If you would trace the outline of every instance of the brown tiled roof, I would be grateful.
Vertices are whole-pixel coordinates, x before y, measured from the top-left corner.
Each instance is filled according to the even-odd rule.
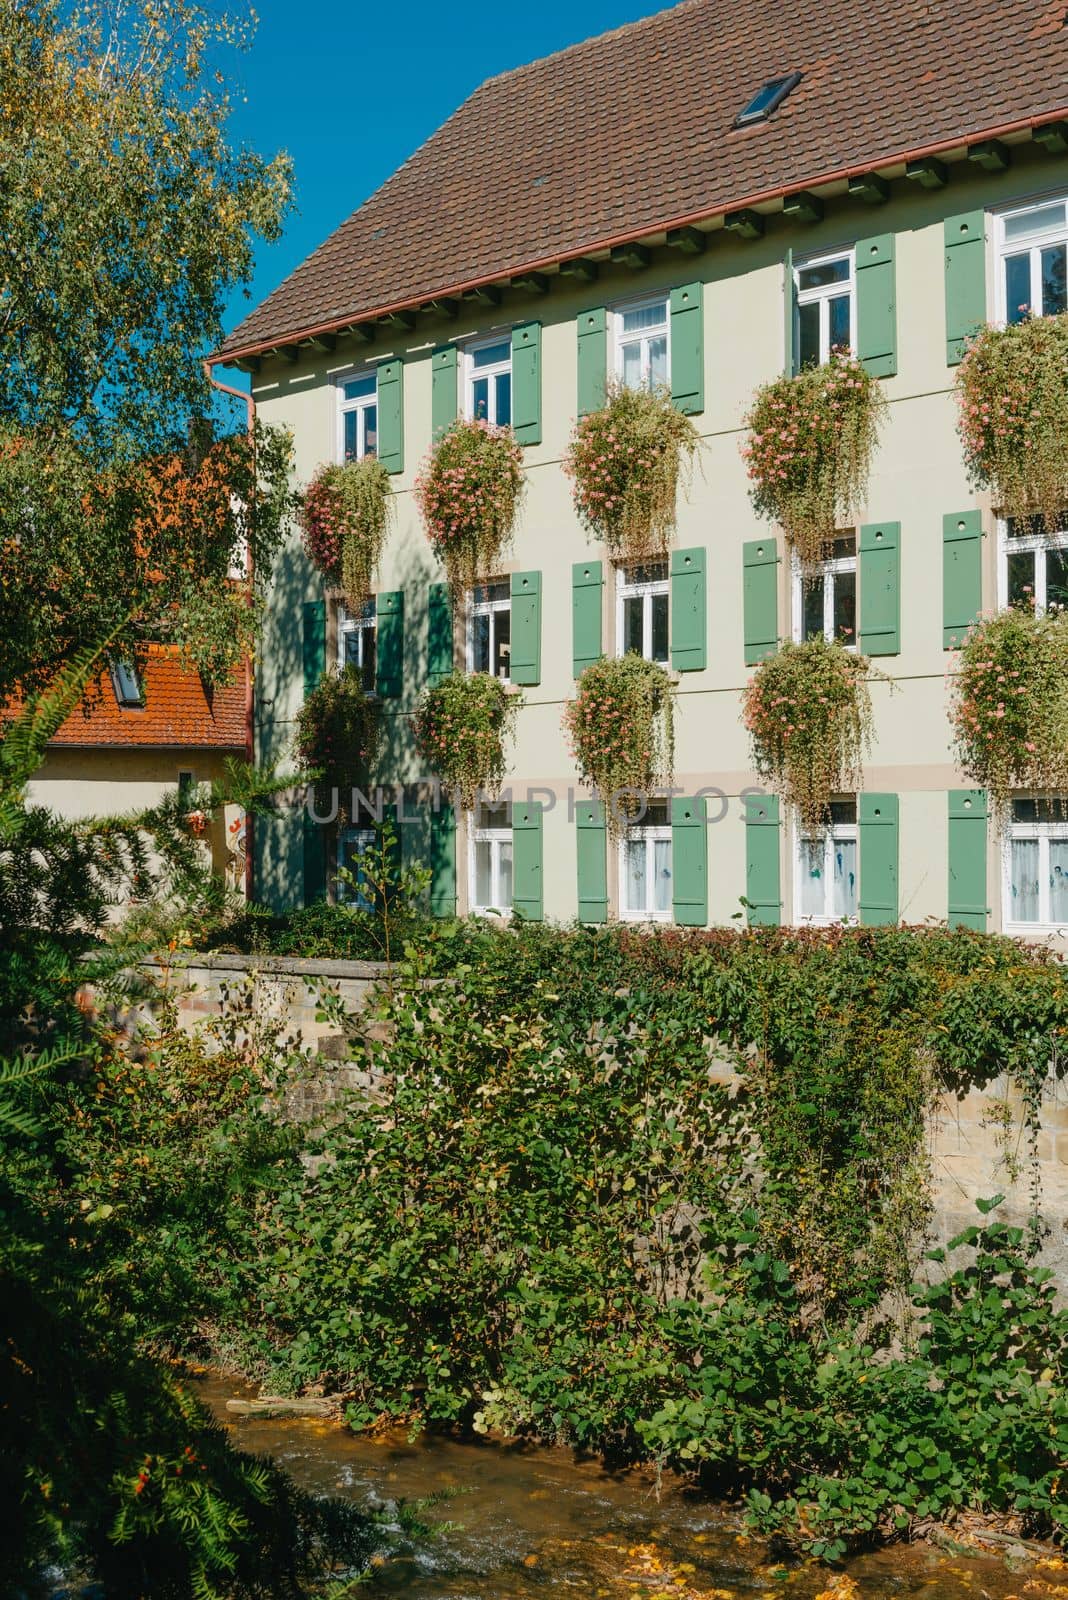
[[[145,703],[141,709],[119,707],[108,671],[101,674],[99,692],[89,697],[83,706],[74,712],[51,741],[52,745],[90,747],[211,748],[238,751],[245,747],[245,690],[239,674],[233,684],[216,688],[209,695],[199,675],[182,667],[173,649],[152,645],[141,677]]]
[[[489,80],[229,337],[221,353],[239,352],[531,267],[826,179],[1050,114],[1068,105],[1068,41],[1064,0],[1028,8],[1003,0],[845,0],[828,8],[804,0],[684,0],[683,4]],[[767,122],[733,130],[734,117],[764,82],[798,69],[803,79]]]

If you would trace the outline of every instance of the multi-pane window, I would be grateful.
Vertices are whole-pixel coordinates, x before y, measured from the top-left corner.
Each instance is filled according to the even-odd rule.
[[[1068,200],[1060,199],[1034,204],[1002,214],[999,221],[998,315],[1009,325],[1031,316],[1053,316],[1068,309]]]
[[[838,532],[830,543],[823,560],[810,569],[794,564],[794,637],[799,641],[821,636],[829,641],[838,640],[847,646],[856,646],[857,574],[856,534],[852,532]]]
[[[628,565],[617,569],[617,654],[635,653],[653,661],[666,663],[669,656],[669,574],[667,561],[655,561]]]
[[[139,675],[133,661],[118,660],[111,663],[110,674],[116,701],[119,707],[126,709],[144,707],[144,693]]]
[[[341,459],[346,462],[377,454],[377,374],[370,372],[341,381],[339,386],[340,402]]]
[[[1068,810],[1055,802],[1019,797],[1013,801],[1011,823],[1005,849],[1005,922],[1010,925],[1033,926],[1068,926]]]
[[[375,687],[376,655],[376,601],[371,597],[358,611],[351,612],[344,608],[339,612],[338,635],[338,648],[339,666],[355,666],[359,673],[362,687],[366,693],[373,692]]]
[[[498,426],[508,426],[511,422],[512,351],[510,338],[500,340],[471,347],[465,354],[466,381],[466,416],[474,420],[482,420]]]
[[[1068,604],[1068,529],[1047,534],[1043,517],[1010,518],[999,526],[999,600],[1001,605],[1016,605],[1041,613],[1052,607],[1062,607]]]
[[[621,916],[625,921],[670,920],[672,913],[672,836],[666,801],[649,801],[643,816],[626,826],[620,845]]]
[[[810,834],[799,832],[797,840],[797,917],[800,922],[826,923],[856,919],[858,903],[858,842],[855,798],[831,802],[825,828],[822,832]]]
[[[468,626],[468,671],[488,673],[508,682],[510,663],[511,592],[509,579],[477,585],[471,593]]]
[[[503,801],[495,803],[480,802],[473,815],[470,839],[471,870],[470,887],[471,910],[478,913],[494,912],[504,915],[511,914],[513,891],[513,846],[509,803]]]
[[[627,387],[634,389],[651,389],[670,384],[669,345],[669,301],[665,297],[620,309],[614,313],[615,343],[615,377]]]
[[[340,830],[338,836],[337,858],[338,874],[336,886],[337,903],[365,912],[375,909],[376,896],[373,878],[378,866],[373,857],[378,837],[370,814],[361,807],[354,824]]]
[[[825,363],[835,349],[847,352],[853,348],[855,319],[854,302],[854,262],[853,251],[810,259],[795,266],[795,346],[798,369]]]

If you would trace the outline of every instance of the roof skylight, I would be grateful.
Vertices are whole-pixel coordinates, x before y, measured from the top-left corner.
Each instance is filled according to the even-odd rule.
[[[735,120],[734,127],[742,127],[767,118],[778,106],[800,81],[802,76],[801,72],[794,72],[785,76],[767,82],[750,101]]]

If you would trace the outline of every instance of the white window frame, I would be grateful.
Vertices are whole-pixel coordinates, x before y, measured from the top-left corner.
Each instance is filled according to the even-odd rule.
[[[838,575],[851,572],[857,577],[857,619],[859,623],[859,567],[858,552],[855,545],[854,555],[817,562],[806,569],[794,551],[791,560],[792,588],[792,635],[795,643],[801,643],[803,637],[805,580],[820,577],[824,580],[824,609],[823,638],[832,643],[836,637],[834,627],[834,599],[835,581]],[[854,652],[858,650],[857,628],[854,637],[843,647]],[[840,529],[837,535],[842,536],[856,530]]]
[[[625,601],[630,598],[641,598],[643,603],[642,635],[643,639],[642,657],[652,661],[653,596],[665,594],[668,598],[668,654],[660,664],[668,665],[670,661],[670,567],[668,561],[656,562],[664,567],[664,577],[648,581],[637,581],[627,575],[637,567],[654,565],[654,561],[635,562],[616,566],[616,656],[621,657],[626,653],[625,636]]]
[[[375,828],[365,825],[355,825],[339,829],[337,837],[336,858],[336,873],[346,866],[346,844],[351,842],[357,846],[354,859],[358,859],[366,850],[374,849],[376,842]],[[373,912],[373,902],[364,900],[357,890],[343,883],[339,876],[335,876],[335,891],[336,903],[360,911]]]
[[[999,608],[1004,608],[1009,604],[1008,559],[1010,553],[1034,553],[1068,549],[1068,526],[1052,534],[1042,533],[1009,538],[1007,519],[999,517],[997,522],[998,538],[998,563],[997,586]],[[1034,600],[1035,615],[1043,615],[1047,608],[1047,585],[1046,562],[1035,563]]]
[[[666,910],[644,909],[636,910],[627,908],[627,843],[639,837],[646,842],[645,891],[646,907],[650,907],[655,899],[655,851],[651,846],[658,841],[666,841],[672,845],[672,831],[669,812],[667,822],[649,822],[647,815],[627,824],[621,831],[617,848],[619,897],[619,920],[634,923],[669,923],[673,921],[673,910],[671,904]],[[670,860],[670,873],[674,874],[673,851]]]
[[[510,414],[507,426],[511,426],[511,413],[514,406],[514,381],[511,336],[508,330],[500,334],[480,339],[465,346],[462,351],[463,381],[463,415],[468,420],[473,420],[475,415],[473,389],[476,379],[489,379],[488,392],[492,399],[491,408],[495,415],[487,415],[486,421],[497,427],[496,408],[496,385],[492,380],[506,372],[510,380]],[[499,344],[506,345],[508,350],[508,358],[475,370],[474,359],[477,352]]]
[[[1068,197],[1062,192],[1053,192],[1001,210],[994,214],[995,295],[995,317],[1003,324],[1008,322],[1007,290],[1005,265],[1007,257],[1030,251],[1031,257],[1030,267],[1032,306],[1041,290],[1041,250],[1053,244],[1068,243]],[[1008,219],[1060,203],[1065,203],[1065,223],[1059,227],[1050,228],[1026,240],[1006,241],[1005,224]]]
[[[344,465],[347,459],[361,460],[366,456],[366,411],[372,407],[376,409],[376,424],[378,403],[377,368],[372,365],[352,369],[338,375],[335,381],[338,400],[337,414],[336,457],[338,463]],[[357,449],[355,457],[347,458],[345,452],[345,423],[346,415],[357,413]],[[365,378],[374,378],[374,393],[353,399],[346,399],[344,389],[345,384]]]
[[[833,892],[833,850],[836,841],[856,842],[857,884],[857,912],[849,917],[841,918],[825,910],[822,914],[803,913],[802,879],[805,869],[802,854],[802,841],[812,839],[815,835],[804,832],[798,817],[794,817],[792,848],[794,901],[794,924],[800,926],[814,926],[857,925],[859,918],[860,890],[860,864],[859,825],[856,819],[851,823],[830,823],[822,836],[824,859],[822,882],[824,886],[824,905],[828,903]]]
[[[373,595],[369,601],[374,607],[374,615],[351,615],[344,604],[339,605],[337,632],[337,665],[343,669],[348,662],[346,643],[350,634],[357,634],[359,645],[356,664],[360,669],[362,681],[366,633],[371,633],[375,640],[375,682],[364,692],[370,697],[377,695],[377,600]]]
[[[1056,922],[1050,919],[1049,844],[1051,839],[1068,840],[1068,810],[1063,821],[1009,822],[1002,845],[1002,879],[1003,929],[1007,934],[1034,936],[1068,932],[1068,922]],[[1016,921],[1012,916],[1012,855],[1011,846],[1014,839],[1037,839],[1039,843],[1039,919],[1033,922]]]
[[[510,806],[507,813],[509,820],[505,825],[485,826],[480,820],[484,814],[485,803],[481,801],[470,814],[468,833],[469,907],[471,913],[482,916],[493,915],[509,920],[512,915],[512,903],[500,905],[501,861],[501,849],[505,844],[512,853],[513,887],[514,894],[514,850]],[[490,844],[492,892],[499,902],[481,905],[477,899],[476,845],[480,843]]]
[[[666,290],[663,294],[649,295],[619,303],[609,310],[608,317],[612,338],[612,351],[611,370],[617,383],[623,382],[623,347],[636,343],[642,344],[641,374],[642,388],[649,388],[649,361],[648,341],[654,337],[660,337],[660,325],[624,336],[623,327],[625,314],[660,305],[664,306],[663,333],[666,339],[665,384],[670,388],[672,363],[671,312],[670,294]]]
[[[484,615],[490,618],[490,639],[489,652],[490,672],[496,653],[496,617],[507,611],[511,623],[511,600],[510,579],[498,577],[481,581],[468,591],[466,613],[466,639],[465,652],[466,670],[470,673],[475,671],[474,658],[474,633],[476,617]],[[478,589],[489,589],[498,584],[508,585],[508,596],[495,599],[475,599]],[[510,671],[499,675],[499,681],[507,685],[511,682]],[[509,634],[508,664],[510,669],[510,638]]]
[[[857,307],[855,247],[849,246],[798,259],[793,262],[793,344],[796,364],[800,363],[800,314],[802,305],[819,304],[819,365],[826,364],[830,357],[830,300],[849,295],[850,353],[854,355],[857,345]],[[840,260],[847,260],[849,264],[849,278],[803,291],[800,287],[800,274],[804,270]]]

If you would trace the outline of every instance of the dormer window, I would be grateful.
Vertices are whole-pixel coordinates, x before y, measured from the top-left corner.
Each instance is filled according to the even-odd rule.
[[[735,120],[734,127],[742,127],[766,119],[778,106],[801,80],[802,74],[797,71],[783,77],[768,81],[754,96]]]
[[[142,687],[135,667],[131,662],[120,661],[111,663],[110,674],[117,703],[120,708],[127,709],[142,708],[144,703]]]

